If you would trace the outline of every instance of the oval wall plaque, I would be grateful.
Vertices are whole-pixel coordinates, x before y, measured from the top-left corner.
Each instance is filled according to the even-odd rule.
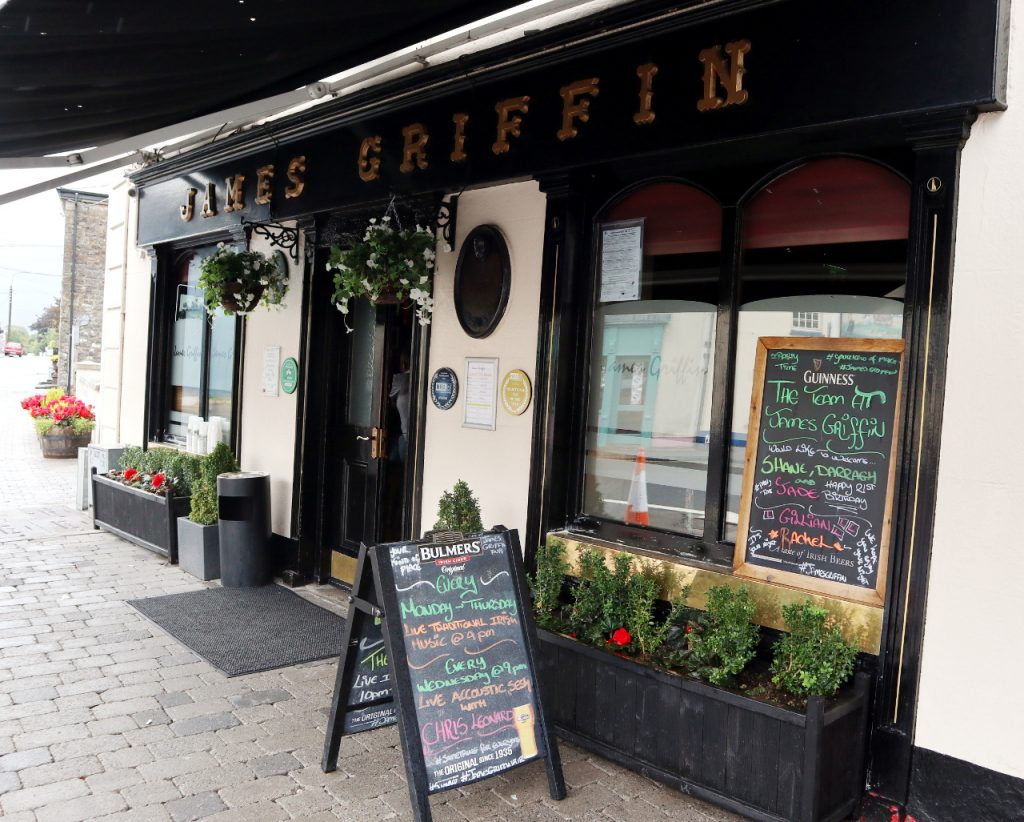
[[[431,398],[435,406],[442,410],[448,410],[452,408],[458,396],[458,379],[454,371],[447,367],[442,367],[435,372],[431,380],[430,387]]]
[[[518,416],[524,413],[530,405],[532,398],[532,385],[529,377],[523,370],[515,369],[508,372],[503,378],[500,389],[501,400],[504,408],[509,414]]]

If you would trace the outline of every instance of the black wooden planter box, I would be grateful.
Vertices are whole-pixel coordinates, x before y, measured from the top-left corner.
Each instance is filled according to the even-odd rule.
[[[189,515],[190,509],[190,497],[165,497],[127,486],[95,473],[92,477],[93,499],[93,526],[109,531],[136,544],[168,557],[171,563],[178,563],[177,535],[177,517]]]
[[[849,692],[832,701],[811,698],[804,714],[768,704],[697,681],[659,671],[548,631],[539,630],[539,664],[545,709],[560,736],[628,768],[753,819],[792,822],[835,822],[848,816],[858,805],[863,791],[869,676],[860,673]]]

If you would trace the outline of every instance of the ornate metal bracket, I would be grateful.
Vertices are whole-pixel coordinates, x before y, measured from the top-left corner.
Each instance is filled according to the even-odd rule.
[[[300,234],[299,229],[288,227],[278,223],[270,222],[260,223],[243,219],[242,224],[247,231],[267,239],[272,247],[278,247],[287,253],[294,263],[299,263],[299,240]]]
[[[435,221],[437,229],[441,232],[441,237],[444,242],[446,252],[450,252],[454,249],[454,245],[459,195],[451,195],[448,202],[442,202],[439,207]]]

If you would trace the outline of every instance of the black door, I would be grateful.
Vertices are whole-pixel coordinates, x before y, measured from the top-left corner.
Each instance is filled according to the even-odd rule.
[[[336,316],[353,330],[342,335],[337,376],[337,402],[328,411],[328,465],[330,497],[325,500],[325,516],[334,534],[330,558],[330,579],[350,583],[354,577],[355,561],[361,543],[371,544],[403,538],[408,517],[406,492],[409,392],[409,348],[411,341],[411,311],[394,305],[376,306],[365,299],[351,301],[348,317]]]

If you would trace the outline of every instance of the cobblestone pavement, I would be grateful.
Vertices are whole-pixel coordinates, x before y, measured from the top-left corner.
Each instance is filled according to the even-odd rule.
[[[205,585],[154,554],[93,528],[84,513],[73,511],[75,462],[40,458],[29,420],[16,401],[30,392],[43,360],[0,361],[0,700],[0,816],[9,822],[148,821],[272,822],[291,819],[372,821],[412,818],[397,732],[393,727],[343,738],[338,772],[324,775],[319,764],[335,668],[332,660],[228,679],[125,604],[128,599],[199,589]],[[550,820],[731,820],[736,818],[563,743],[560,747],[570,796],[559,803],[549,799],[544,768],[537,763],[431,799],[437,822],[472,820],[543,822]],[[341,597],[334,588],[310,586],[302,594],[340,612]]]

